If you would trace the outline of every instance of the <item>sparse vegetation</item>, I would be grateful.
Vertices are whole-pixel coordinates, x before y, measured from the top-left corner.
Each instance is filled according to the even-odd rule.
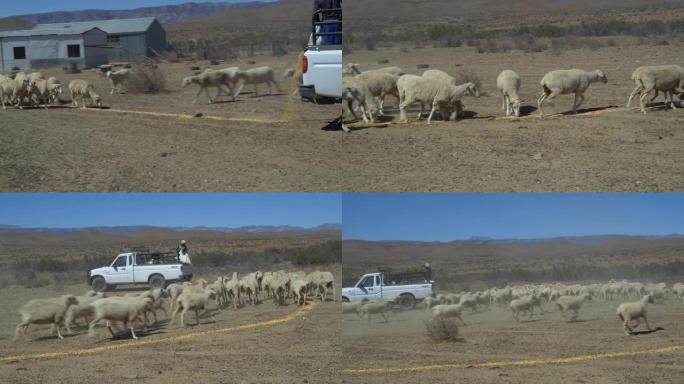
[[[165,72],[157,66],[147,63],[138,63],[132,71],[131,71],[129,80],[127,83],[127,89],[133,93],[161,93],[167,91],[167,76]]]
[[[435,318],[431,318],[425,321],[426,332],[429,338],[435,342],[451,342],[460,341],[459,334],[459,328],[455,318],[446,317],[439,317]]]

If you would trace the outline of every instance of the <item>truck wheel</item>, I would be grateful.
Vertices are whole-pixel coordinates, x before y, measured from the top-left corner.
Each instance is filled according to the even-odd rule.
[[[107,284],[104,278],[100,276],[99,276],[92,279],[91,284],[92,289],[96,292],[104,292],[108,289]]]
[[[415,299],[413,295],[409,294],[405,294],[400,296],[399,304],[402,309],[405,310],[410,310],[415,308]]]
[[[159,275],[154,275],[150,277],[149,282],[149,286],[153,289],[159,288],[163,288],[165,285],[165,280],[163,276]]]
[[[351,302],[350,301],[347,297],[342,297],[342,302],[347,303]]]

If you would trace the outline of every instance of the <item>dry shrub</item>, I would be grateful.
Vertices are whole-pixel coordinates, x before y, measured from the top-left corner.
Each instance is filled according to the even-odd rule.
[[[476,72],[472,70],[464,69],[459,69],[456,73],[456,84],[462,84],[470,82],[474,84],[479,89],[481,93],[483,93],[482,80]]]
[[[167,76],[165,72],[155,65],[145,63],[136,65],[132,70],[128,81],[126,84],[126,89],[132,93],[161,93],[167,91]]]
[[[425,321],[427,335],[435,342],[453,342],[462,340],[459,336],[459,330],[457,322],[455,318],[447,317],[437,317]]]

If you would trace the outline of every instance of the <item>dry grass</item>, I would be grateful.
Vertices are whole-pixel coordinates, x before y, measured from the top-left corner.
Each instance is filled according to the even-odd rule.
[[[126,85],[129,92],[136,93],[162,93],[167,91],[167,74],[161,69],[158,66],[146,63],[140,63],[135,66],[131,72],[129,80]]]
[[[426,331],[429,338],[435,342],[453,342],[462,340],[459,336],[459,328],[456,319],[447,317],[448,318],[441,317],[433,318],[425,321]]]

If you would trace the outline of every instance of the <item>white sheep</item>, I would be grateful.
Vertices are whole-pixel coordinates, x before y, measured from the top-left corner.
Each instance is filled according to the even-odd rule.
[[[406,113],[406,107],[413,103],[417,102],[421,104],[421,109],[417,119],[420,120],[423,112],[425,104],[431,105],[431,112],[428,118],[428,124],[430,124],[435,112],[439,110],[444,119],[448,118],[462,97],[469,95],[478,96],[479,92],[474,84],[467,83],[458,87],[440,80],[412,75],[404,75],[399,78],[398,83],[398,87],[400,99],[400,120],[404,122],[409,122]]]
[[[226,293],[226,298],[232,301],[234,308],[238,308],[237,307],[240,301],[240,292],[239,281],[237,272],[234,272],[231,279],[224,277],[224,289]]]
[[[568,311],[572,311],[572,314],[570,318],[570,322],[577,320],[579,315],[579,311],[586,301],[591,300],[591,295],[587,294],[583,294],[579,296],[561,296],[556,300],[556,304],[564,316]]]
[[[221,91],[221,86],[225,84],[227,75],[221,71],[211,71],[207,71],[198,75],[186,77],[182,80],[181,85],[183,89],[192,84],[196,84],[200,86],[200,88],[193,101],[193,104],[196,104],[199,96],[203,91],[208,96],[210,104],[214,102],[214,100],[209,93],[208,88],[217,88],[217,96]]]
[[[90,99],[92,104],[101,107],[102,105],[102,100],[100,96],[95,92],[92,84],[84,80],[76,79],[69,82],[69,88],[71,95],[74,108],[79,106],[76,99],[79,95],[81,98],[82,108],[86,109],[86,98]]]
[[[309,287],[316,292],[316,297],[320,297],[321,301],[325,301],[329,293],[331,293],[333,297],[333,301],[336,301],[334,286],[334,277],[332,273],[325,271],[315,271],[306,276],[306,280],[310,281]]]
[[[50,82],[49,80],[39,80],[35,82],[36,93],[35,94],[38,99],[38,103],[43,103],[43,104],[47,110],[48,105],[55,101],[59,95],[63,93],[62,85],[57,83]]]
[[[116,71],[110,71],[112,70],[106,72],[106,76],[109,80],[111,85],[111,89],[110,94],[113,94],[115,92],[119,93],[123,93],[123,89],[126,83],[130,77],[131,70],[127,69],[123,69]]]
[[[175,318],[179,311],[181,311],[180,318],[180,326],[181,328],[185,327],[184,317],[188,310],[194,310],[196,316],[197,324],[199,326],[199,311],[202,310],[210,316],[215,323],[216,320],[209,312],[207,305],[210,299],[215,298],[216,292],[211,288],[207,288],[201,292],[183,292],[176,301],[176,308],[172,316],[172,320]]]
[[[308,281],[301,279],[296,279],[291,281],[290,290],[291,295],[293,296],[294,302],[298,305],[304,306],[307,302],[308,290]]]
[[[520,321],[519,318],[520,314],[524,313],[528,314],[531,319],[534,314],[534,306],[540,308],[541,312],[544,312],[541,307],[541,303],[539,298],[533,295],[510,301],[509,307],[511,310],[516,321]]]
[[[31,86],[31,80],[25,77],[20,79],[16,79],[0,82],[0,102],[2,103],[3,109],[6,109],[6,104],[19,106],[18,107],[23,110],[22,100],[28,92],[28,90]]]
[[[442,304],[442,303],[443,302],[435,297],[427,297],[423,300],[423,304],[426,309],[431,309],[436,306]]]
[[[389,311],[392,305],[392,301],[387,301],[383,299],[379,299],[372,302],[364,304],[359,308],[357,314],[362,320],[365,315],[368,320],[370,324],[372,314],[373,315],[380,315],[387,323],[388,321],[387,312]]]
[[[514,115],[519,118],[520,114],[521,101],[519,96],[519,92],[521,85],[521,78],[517,73],[511,70],[504,70],[499,75],[497,79],[497,87],[501,93],[502,97],[502,109],[505,110],[506,116]]]
[[[650,295],[645,295],[641,300],[634,302],[623,303],[618,306],[616,313],[623,323],[626,334],[630,335],[633,334],[633,329],[637,327],[640,323],[640,319],[643,319],[649,331],[652,330],[647,319],[647,311],[646,306],[650,303],[654,303],[653,297]],[[636,325],[630,326],[630,321],[636,321]]]
[[[345,112],[350,112],[355,119],[359,119],[355,112],[355,108],[357,107],[361,110],[363,121],[367,123],[374,123],[374,114],[379,112],[379,108],[371,92],[366,83],[356,78],[345,77],[342,81],[342,98],[346,103],[346,107]]]
[[[80,296],[76,296],[77,304],[71,305],[66,312],[64,323],[68,332],[72,334],[71,326],[75,324],[75,320],[79,318],[85,318],[85,323],[86,327],[90,323],[89,317],[93,316],[93,309],[90,304],[95,301],[104,298],[104,293],[100,292],[89,291],[84,295]]]
[[[271,85],[275,85],[276,89],[280,92],[279,84],[276,82],[273,70],[269,67],[265,66],[263,67],[254,68],[246,70],[240,70],[236,72],[236,76],[240,81],[240,86],[234,95],[237,97],[241,92],[245,85],[250,84],[254,85],[255,96],[258,96],[258,84],[266,84],[269,91],[269,95],[271,95],[272,91]]]
[[[588,72],[578,69],[572,69],[568,70],[558,70],[550,72],[543,77],[540,83],[543,89],[543,93],[538,100],[538,107],[540,112],[540,116],[544,117],[543,108],[543,103],[560,95],[571,94],[575,95],[573,106],[573,113],[577,113],[577,109],[583,102],[585,98],[584,93],[592,83],[597,82],[607,83],[607,77],[603,71],[599,70]]]
[[[22,318],[20,324],[16,327],[14,339],[17,340],[20,330],[26,340],[31,341],[26,334],[27,327],[31,324],[51,324],[51,334],[56,327],[58,338],[63,340],[60,329],[64,322],[67,311],[69,307],[79,303],[74,295],[64,295],[59,298],[41,299],[32,299],[21,307],[18,311]]]
[[[149,297],[107,297],[95,301],[90,304],[93,308],[94,318],[90,323],[89,328],[89,336],[94,337],[94,328],[101,320],[106,320],[106,325],[113,338],[115,336],[111,326],[112,321],[122,322],[125,328],[129,328],[133,339],[139,339],[135,334],[133,324],[135,320],[140,320],[151,307],[153,300]],[[147,321],[146,319],[142,321],[146,328]]]
[[[357,75],[362,73],[359,69],[359,64],[353,63],[347,63],[344,68],[343,70],[343,74],[346,75]]]
[[[399,77],[405,75],[406,73],[402,68],[395,66],[391,66],[389,67],[385,67],[373,70],[365,71],[363,72],[377,72],[390,74]]]
[[[399,95],[397,86],[398,76],[386,72],[368,71],[356,76],[355,78],[365,83],[373,96],[379,99],[379,113],[384,115],[384,103],[386,95],[392,95],[399,101]]]
[[[676,65],[667,65],[663,66],[647,66],[637,68],[632,75],[632,79],[635,81],[636,85],[627,103],[627,108],[630,107],[632,99],[638,94],[640,94],[640,104],[642,113],[646,114],[646,106],[645,99],[651,92],[655,92],[654,96],[649,102],[653,102],[658,95],[658,91],[665,92],[666,102],[670,105],[672,109],[676,109],[673,98],[674,94],[684,95],[684,68]]]
[[[43,74],[39,72],[32,72],[34,73],[30,73],[27,77],[33,81],[44,80],[45,78]]]
[[[432,308],[432,318],[443,318],[454,317],[460,320],[463,326],[467,325],[461,317],[462,312],[465,307],[461,304],[450,304],[448,305],[438,305]]]
[[[684,301],[684,284],[680,283],[675,283],[673,286],[672,291],[677,297]]]

